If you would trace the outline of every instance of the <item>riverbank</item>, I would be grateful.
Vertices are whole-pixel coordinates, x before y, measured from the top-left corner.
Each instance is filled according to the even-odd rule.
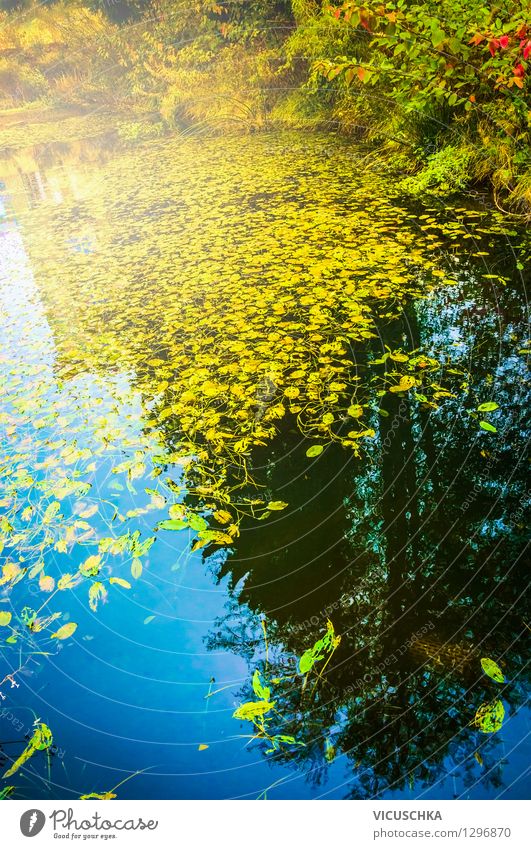
[[[466,10],[426,0],[403,11],[393,4],[366,2],[363,8],[350,1],[334,7],[314,0],[271,0],[224,6],[201,0],[194,5],[166,0],[129,8],[118,22],[109,18],[112,7],[104,6],[102,12],[66,0],[48,7],[30,5],[0,18],[0,75],[6,108],[27,110],[32,119],[44,108],[119,114],[123,138],[135,141],[171,132],[210,134],[254,133],[273,128],[335,128],[363,143],[409,195],[420,198],[431,195],[449,199],[469,190],[490,190],[499,209],[524,220],[531,216],[531,156],[528,70],[531,40],[520,3],[505,0],[493,14],[474,1]],[[0,143],[10,144],[5,132]]]

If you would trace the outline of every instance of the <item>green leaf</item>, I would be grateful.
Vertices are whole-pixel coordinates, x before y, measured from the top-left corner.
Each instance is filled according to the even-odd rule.
[[[320,455],[324,449],[324,445],[312,445],[306,452],[306,456],[310,458],[312,458],[316,457]]]
[[[258,670],[255,670],[252,681],[253,689],[255,693],[259,698],[264,700],[269,701],[271,693],[270,687],[263,686],[260,678],[260,674]]]
[[[488,658],[481,658],[481,665],[485,673],[491,678],[498,683],[505,683],[505,678],[499,666],[492,660]]]
[[[153,621],[155,618],[155,616],[154,615],[150,615],[143,620],[143,624],[146,625]]]
[[[179,531],[189,527],[189,523],[180,519],[168,519],[170,520],[165,520],[158,523],[157,528],[158,530],[162,529],[163,530]]]
[[[27,746],[17,760],[13,764],[4,774],[2,778],[9,777],[18,771],[35,752],[45,750],[50,748],[53,742],[52,734],[48,726],[43,723],[38,723],[32,736],[29,741]]]
[[[12,616],[11,612],[7,611],[0,611],[0,626],[6,626],[10,623]]]
[[[492,402],[486,402],[479,405],[477,409],[480,412],[491,412],[496,410],[500,407],[496,402],[490,401]]]
[[[136,539],[130,548],[130,550],[134,557],[137,558],[141,557],[148,553],[151,547],[154,543],[156,538],[153,536],[146,539],[143,543],[139,543]]]
[[[484,430],[490,432],[496,433],[497,432],[497,428],[488,422],[487,422],[483,420],[479,422],[480,427]]]
[[[266,509],[270,510],[271,511],[280,511],[284,509],[288,506],[288,503],[281,501],[273,501],[268,503]]]
[[[191,529],[200,532],[208,530],[208,524],[203,517],[198,514],[191,514],[188,519],[188,523]]]
[[[495,733],[502,727],[505,714],[505,710],[503,704],[499,699],[495,701],[481,704],[475,715],[474,722],[481,732],[486,733]]]
[[[276,703],[265,700],[263,701],[243,703],[233,714],[234,718],[252,721],[257,717],[262,717],[267,713],[273,709]]]
[[[432,40],[432,45],[436,48],[442,44],[446,40],[446,33],[436,26],[432,29],[431,42]]]
[[[315,645],[313,648],[305,651],[299,660],[299,670],[301,674],[305,674],[311,670],[315,663],[324,658],[324,655],[320,655],[315,652]]]

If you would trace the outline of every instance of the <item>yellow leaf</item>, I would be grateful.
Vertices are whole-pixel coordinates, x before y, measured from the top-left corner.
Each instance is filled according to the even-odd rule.
[[[52,634],[51,637],[52,638],[63,640],[68,638],[73,635],[77,628],[77,624],[73,622],[69,622],[58,629],[58,631]]]
[[[85,562],[79,566],[79,570],[82,575],[86,577],[94,577],[99,573],[101,565],[101,555],[93,555],[89,556]]]
[[[39,586],[42,591],[47,592],[52,592],[54,588],[55,584],[53,577],[44,575],[42,572],[39,576]]]
[[[267,504],[266,510],[267,509],[273,511],[280,511],[284,509],[288,506],[288,503],[281,501],[272,501]]]
[[[111,577],[109,580],[110,584],[117,585],[122,587],[126,589],[131,589],[131,585],[128,581],[121,578],[115,577]]]

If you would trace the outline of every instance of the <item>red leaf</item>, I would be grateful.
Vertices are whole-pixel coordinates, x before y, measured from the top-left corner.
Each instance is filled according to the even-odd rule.
[[[506,34],[499,39],[499,43],[502,49],[506,49],[508,46],[509,42],[509,38]]]
[[[498,49],[500,45],[500,43],[498,39],[493,39],[489,41],[489,50],[491,54],[491,56],[495,57],[494,56]]]
[[[525,74],[525,70],[522,64],[520,63],[516,65],[513,72],[515,77],[519,78],[523,78]]]

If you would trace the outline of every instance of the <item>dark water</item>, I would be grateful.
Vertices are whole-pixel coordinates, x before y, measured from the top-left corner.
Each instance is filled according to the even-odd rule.
[[[5,768],[21,753],[36,717],[53,729],[55,747],[50,757],[39,751],[9,780],[19,798],[70,798],[108,791],[137,770],[145,770],[116,790],[120,798],[256,798],[267,789],[267,798],[525,798],[529,791],[528,637],[526,526],[528,487],[526,240],[521,231],[497,220],[483,206],[413,209],[355,171],[352,151],[340,140],[284,136],[262,139],[164,141],[131,151],[100,149],[92,144],[41,149],[4,160],[0,273],[3,403],[1,460],[4,560],[29,569],[20,581],[0,587],[0,610],[12,610],[18,643],[2,644],[0,678],[13,671],[19,688],[2,685],[0,731]],[[313,299],[317,286],[334,293],[330,316],[342,311],[348,279],[394,281],[374,311],[377,332],[350,339],[341,378],[366,408],[366,426],[374,430],[358,452],[346,444],[342,419],[330,445],[324,429],[288,411],[248,454],[246,482],[234,457],[229,464],[214,439],[194,448],[248,500],[257,495],[288,504],[262,519],[247,508],[231,543],[191,550],[196,531],[158,532],[137,579],[132,579],[130,551],[106,563],[103,574],[129,580],[132,589],[106,583],[108,602],[90,609],[85,582],[49,597],[38,578],[76,572],[102,539],[139,528],[144,541],[168,515],[167,503],[149,500],[169,476],[177,502],[208,510],[188,475],[182,433],[202,434],[200,414],[188,425],[186,405],[174,407],[184,388],[197,393],[192,370],[209,370],[208,347],[246,343],[230,362],[253,376],[261,343],[291,317],[265,302],[255,337],[248,303],[267,298],[267,281],[281,280],[279,268]],[[275,731],[298,741],[266,754],[267,744],[251,738],[252,724],[232,717],[239,704],[256,699],[250,684],[254,670],[274,680]],[[439,365],[428,390],[384,392],[386,363],[371,365],[386,351],[421,352]],[[341,640],[323,675],[304,684],[296,660],[322,636],[329,618]],[[63,617],[78,624],[71,640],[24,632],[23,607],[38,611],[43,604]],[[267,417],[282,381],[270,351],[274,380],[259,383],[254,421]],[[485,734],[473,722],[478,707],[498,700],[505,712],[501,730]],[[293,368],[304,362],[305,330],[295,327],[289,347]],[[480,660],[495,659],[506,679],[498,684],[483,673]],[[455,285],[426,285],[435,263]],[[496,431],[480,428],[477,406],[487,401],[499,405],[483,417]],[[247,432],[236,416],[224,428],[243,438]],[[328,447],[313,461],[305,453],[315,441]],[[213,409],[221,412],[229,381]],[[57,500],[53,517],[45,509]]]

